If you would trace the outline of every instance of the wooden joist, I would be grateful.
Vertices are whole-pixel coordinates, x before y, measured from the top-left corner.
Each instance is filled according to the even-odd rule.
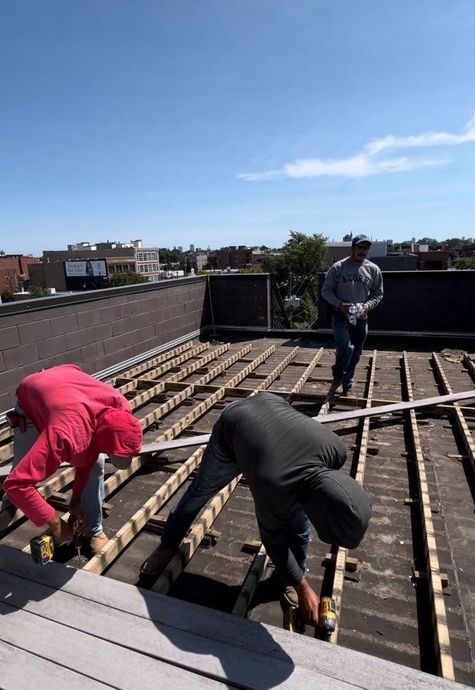
[[[348,556],[348,549],[340,546],[337,550],[333,583],[333,596],[335,603],[337,618],[335,629],[331,635],[330,640],[333,644],[337,643],[338,639],[342,610],[342,606],[344,579],[346,570],[346,563]],[[355,480],[361,485],[363,484],[365,471],[370,424],[370,418],[367,417],[361,420],[361,434],[357,458],[357,466]],[[374,383],[377,366],[377,352],[375,349],[372,354],[370,366],[368,374],[369,375],[366,394],[367,402],[367,409],[371,408],[371,401],[373,393]]]
[[[448,625],[438,556],[435,532],[431,509],[431,504],[423,454],[416,417],[414,409],[408,409],[408,415],[416,462],[420,509],[426,557],[429,592],[433,609],[433,624],[435,648],[440,676],[451,681],[455,678]],[[413,398],[409,361],[405,351],[401,361],[407,393],[409,400]]]
[[[475,443],[464,415],[458,403],[454,403],[455,418],[456,424],[462,439],[465,449],[470,461],[473,470],[475,471]],[[437,354],[433,351],[432,358],[436,372],[441,382],[442,387],[446,394],[451,394],[453,392],[441,362]]]

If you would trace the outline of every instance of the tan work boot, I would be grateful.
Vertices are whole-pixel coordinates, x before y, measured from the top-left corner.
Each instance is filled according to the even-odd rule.
[[[109,540],[103,531],[99,533],[92,536],[90,540],[90,547],[93,554],[95,555],[101,551],[107,544]]]
[[[146,578],[158,577],[167,565],[175,553],[175,549],[167,548],[159,545],[142,564],[140,568],[140,575]]]
[[[298,596],[297,592],[294,587],[290,585],[285,585],[283,592],[283,598],[286,604],[294,608],[298,608],[299,603]]]

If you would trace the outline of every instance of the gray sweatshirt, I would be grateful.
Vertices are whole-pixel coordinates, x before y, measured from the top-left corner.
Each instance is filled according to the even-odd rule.
[[[264,392],[257,395],[232,404],[224,410],[213,429],[213,435],[218,445],[225,454],[238,465],[239,469],[245,476],[254,499],[257,519],[262,540],[270,557],[281,574],[290,584],[297,584],[304,574],[298,565],[289,547],[286,527],[299,505],[299,497],[306,482],[313,480],[321,473],[339,469],[346,460],[346,447],[339,437],[326,426],[322,425],[294,409],[283,399],[271,393]]]
[[[349,257],[332,265],[326,275],[322,290],[322,295],[324,299],[337,309],[342,303],[367,304],[368,311],[373,309],[383,300],[383,284],[381,270],[377,265],[365,259],[362,264],[357,264]]]

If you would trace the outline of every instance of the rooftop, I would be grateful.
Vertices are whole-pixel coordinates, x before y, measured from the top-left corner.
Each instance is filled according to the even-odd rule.
[[[166,516],[183,493],[199,462],[200,451],[183,448],[135,460],[130,472],[107,470],[104,527],[112,541],[102,557],[91,558],[81,567],[74,552],[63,550],[60,563],[38,569],[22,551],[38,530],[19,515],[0,537],[1,576],[9,591],[1,606],[16,622],[0,639],[18,651],[17,663],[46,664],[50,674],[63,663],[72,688],[78,673],[82,681],[122,688],[140,667],[140,688],[166,675],[173,687],[227,685],[231,687],[383,687],[401,687],[402,679],[408,687],[446,687],[441,677],[473,686],[475,635],[473,558],[475,449],[471,431],[475,425],[475,404],[466,403],[331,424],[350,451],[344,470],[361,480],[372,499],[373,516],[367,536],[356,551],[338,551],[313,538],[309,560],[309,579],[317,592],[338,597],[339,625],[330,643],[315,639],[315,630],[307,628],[305,635],[286,632],[273,570],[261,548],[251,497],[244,479],[229,488],[201,514],[166,572],[147,590],[138,588],[140,565],[155,547]],[[100,374],[127,396],[144,427],[144,442],[208,433],[224,405],[260,389],[291,397],[293,406],[312,417],[318,415],[330,382],[335,350],[325,334],[267,333],[219,329],[220,306],[214,303],[215,330],[167,340],[153,352],[124,356]],[[341,399],[336,409],[344,410],[473,389],[475,378],[472,344],[452,338],[449,352],[441,335],[410,340],[372,334],[358,368],[354,399]],[[95,308],[85,301],[48,313],[27,314],[39,340],[42,323],[61,319],[79,343],[78,319],[92,318]],[[130,295],[126,311],[137,310],[150,293],[145,288],[103,295],[100,311],[115,309],[115,323],[128,318],[118,295]],[[72,471],[67,466],[42,488],[57,509],[67,510]],[[59,657],[69,644],[91,650],[124,654],[121,661],[84,665],[78,654]],[[0,460],[6,467],[12,452],[10,431],[0,428]],[[25,337],[20,315],[16,314],[3,326]],[[53,655],[50,644],[41,645],[52,634],[64,640]],[[189,281],[181,282],[187,292],[185,303],[191,304]]]

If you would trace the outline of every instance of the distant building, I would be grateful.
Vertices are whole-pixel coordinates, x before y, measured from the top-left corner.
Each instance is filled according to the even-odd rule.
[[[6,291],[14,293],[19,291],[30,282],[30,267],[40,262],[40,258],[18,254],[12,254],[10,255],[0,255],[0,293]]]
[[[131,273],[137,273],[144,276],[148,282],[157,282],[160,278],[159,249],[155,247],[147,248],[142,246],[142,240],[138,239],[128,243],[114,242],[105,242],[93,244],[83,242],[76,244],[68,245],[68,250],[50,251],[46,249],[43,253],[43,270],[37,272],[41,287],[63,290],[67,289],[64,274],[64,262],[82,259],[88,260],[105,259],[109,277],[116,274]]]
[[[244,246],[229,246],[218,250],[217,255],[217,268],[221,270],[246,268],[252,265],[253,255],[253,250]]]
[[[420,245],[419,249],[416,253],[417,261],[417,270],[447,270],[449,266],[449,253],[448,249],[436,250],[429,250],[427,245]]]
[[[325,244],[327,249],[324,261],[324,266],[326,270],[334,263],[348,257],[351,252],[351,241],[345,241],[341,242],[329,242]],[[387,241],[374,241],[371,245],[367,258],[373,261],[375,257],[384,257],[387,253]]]

